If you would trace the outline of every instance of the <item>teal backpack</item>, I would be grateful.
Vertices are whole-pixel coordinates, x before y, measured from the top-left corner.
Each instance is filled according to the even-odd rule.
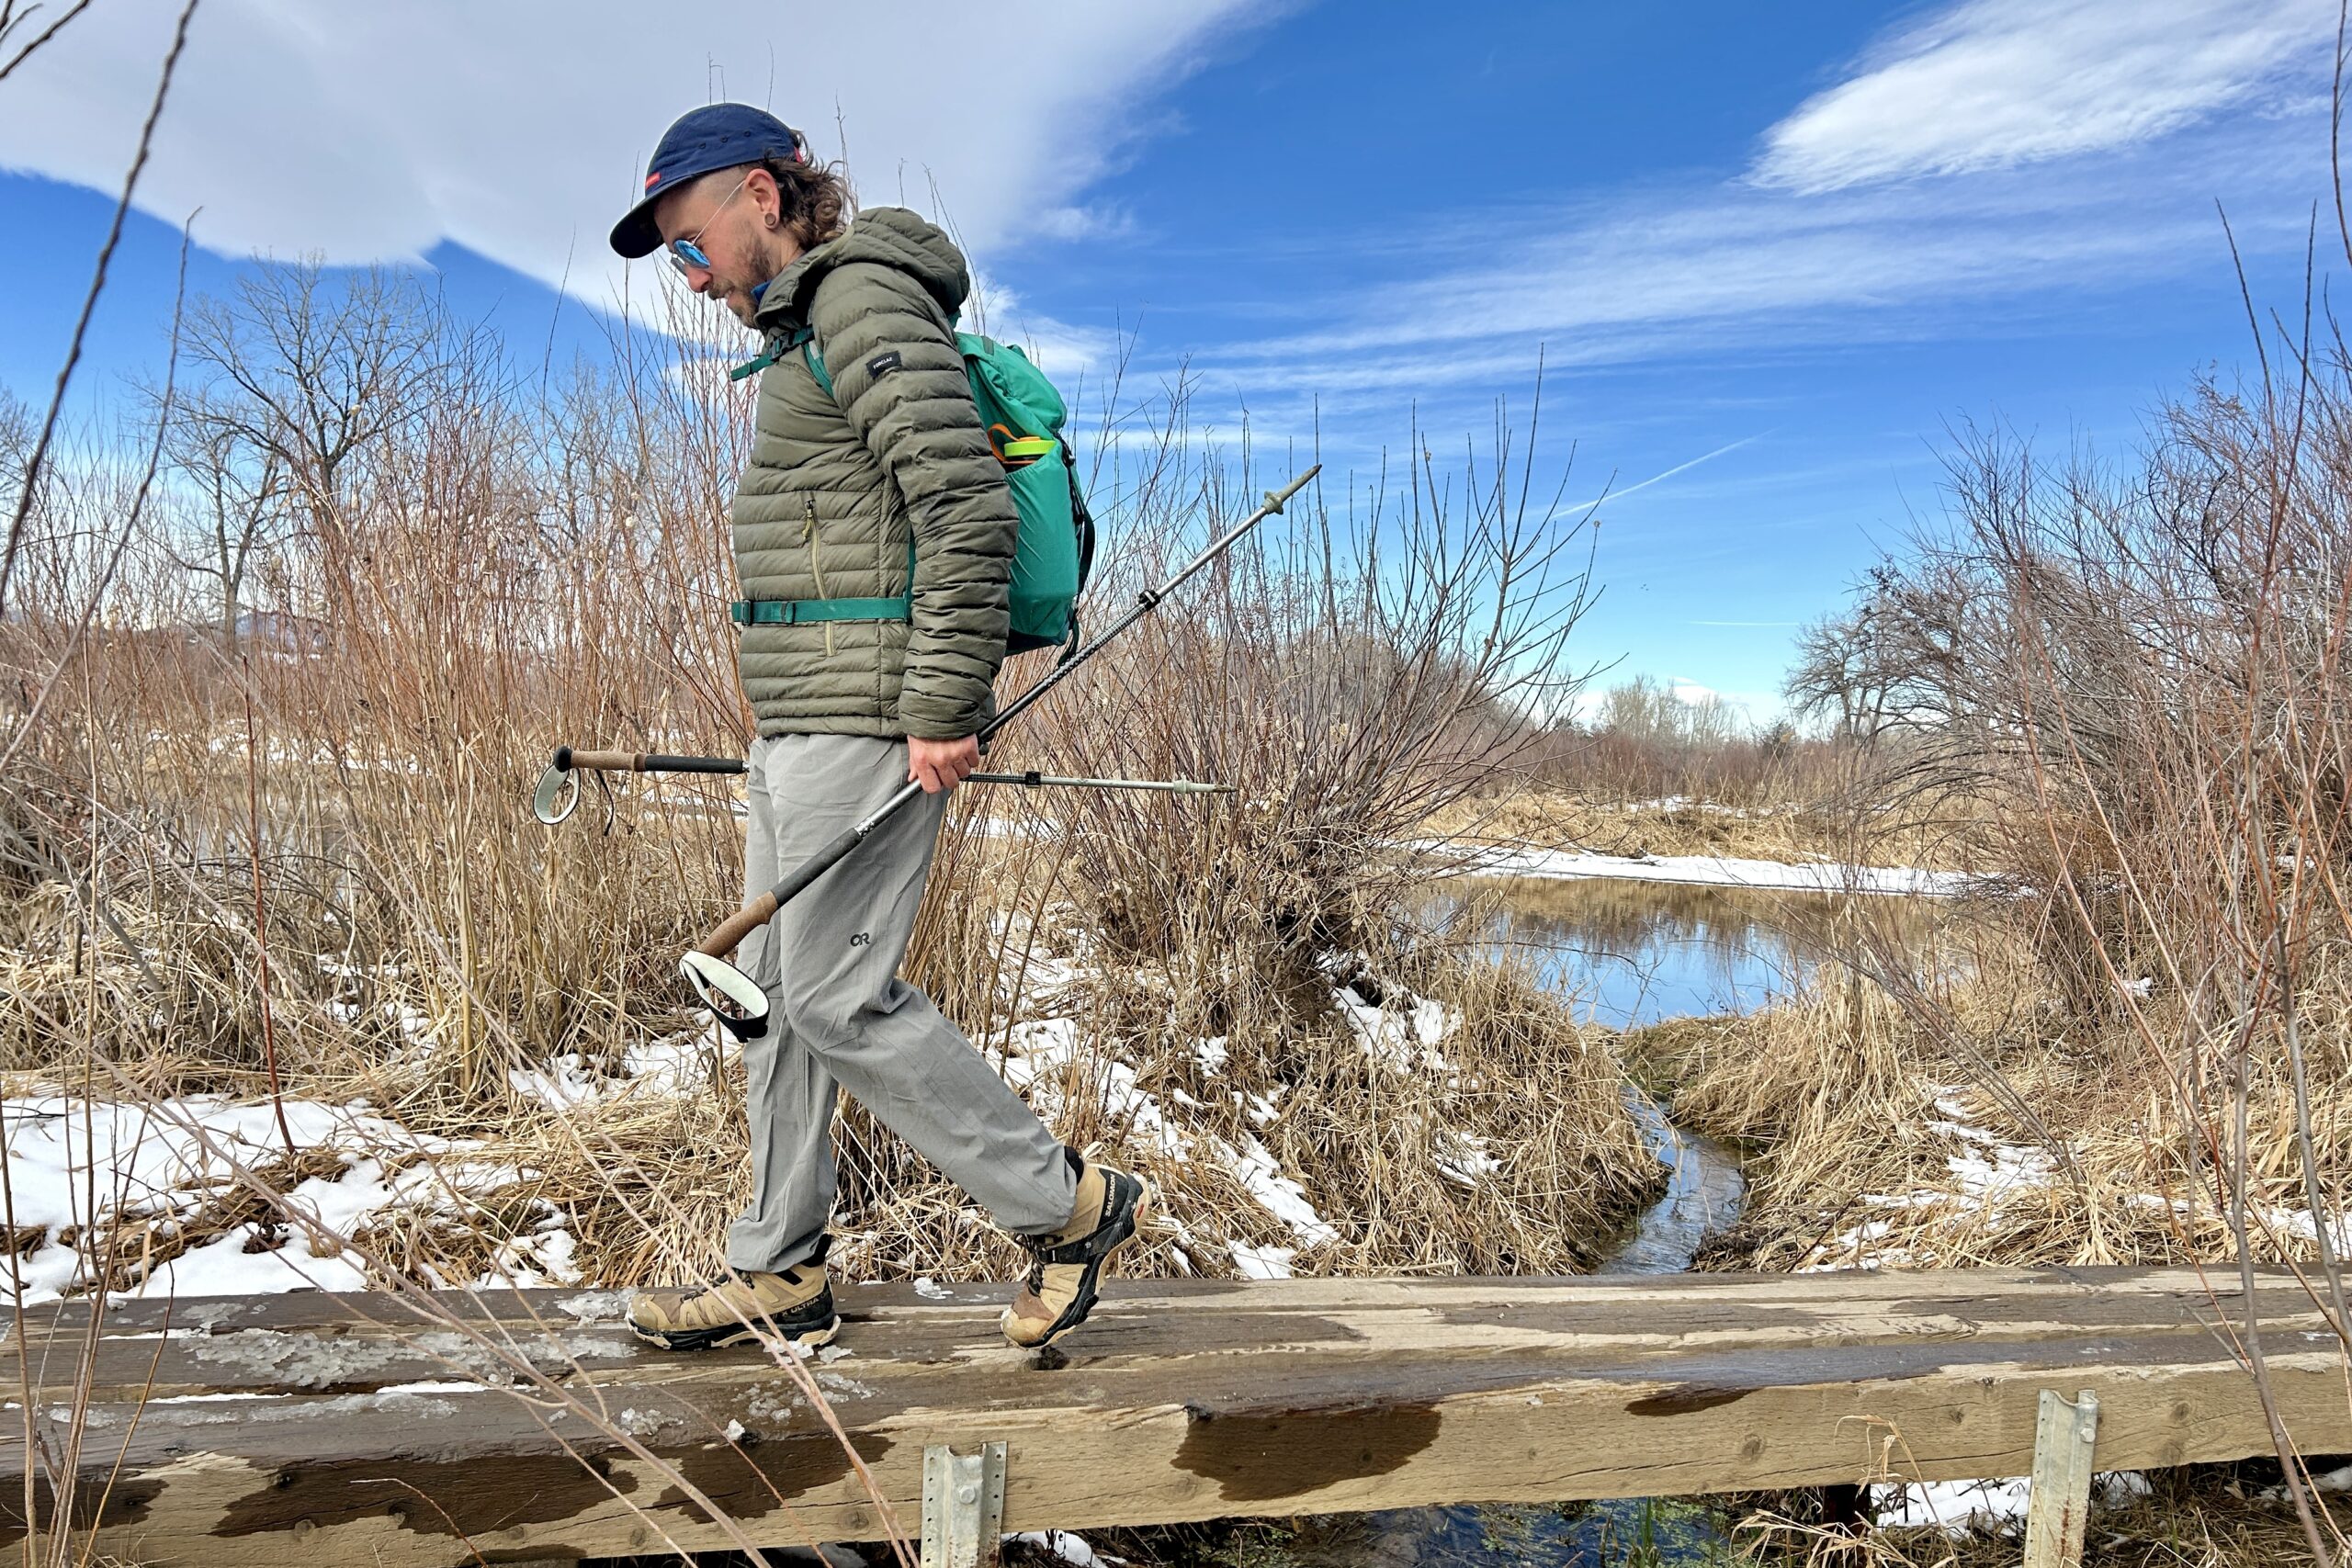
[[[1073,653],[1078,646],[1076,603],[1091,574],[1095,548],[1095,526],[1079,487],[1073,455],[1062,436],[1067,407],[1052,384],[1018,346],[959,330],[955,335],[989,446],[1005,468],[1019,523],[1010,592],[1011,622],[1006,645],[1009,654],[1059,646]],[[835,389],[812,333],[806,328],[732,373],[741,378],[797,347],[820,387],[831,398]],[[763,607],[739,604],[734,617],[740,624],[764,617],[747,613]],[[911,605],[893,600],[894,618],[903,618]]]

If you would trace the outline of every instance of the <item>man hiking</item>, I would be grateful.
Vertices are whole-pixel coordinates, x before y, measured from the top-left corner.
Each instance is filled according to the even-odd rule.
[[[979,420],[952,326],[970,287],[966,261],[940,229],[902,208],[856,212],[840,171],[813,164],[801,135],[762,109],[725,103],[691,111],[666,130],[653,154],[639,200],[611,231],[613,249],[630,259],[662,249],[695,291],[719,301],[765,337],[750,463],[732,506],[741,680],[759,730],[748,758],[747,888],[767,888],[912,780],[925,791],[745,942],[738,962],[768,996],[771,1027],[745,1046],[754,1192],[727,1237],[727,1274],[700,1291],[640,1293],[629,1312],[638,1337],[670,1349],[704,1349],[772,1332],[806,1346],[830,1341],[840,1326],[823,1263],[837,1180],[830,1129],[841,1087],[967,1191],[1032,1253],[1032,1268],[1001,1322],[1013,1344],[1042,1347],[1084,1321],[1106,1260],[1131,1239],[1150,1199],[1144,1182],[1063,1146],[925,995],[898,978],[952,788],[975,768],[1007,635],[1017,515],[1001,465]],[[812,338],[829,388],[800,348]]]

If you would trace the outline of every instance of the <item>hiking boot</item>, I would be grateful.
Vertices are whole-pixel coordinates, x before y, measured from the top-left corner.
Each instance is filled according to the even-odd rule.
[[[1003,1332],[1013,1345],[1032,1348],[1049,1345],[1085,1320],[1096,1301],[1099,1278],[1109,1258],[1132,1239],[1153,1198],[1148,1185],[1137,1177],[1090,1162],[1082,1163],[1072,1218],[1060,1231],[1014,1237],[1033,1252],[1033,1262],[1024,1284],[1001,1319]]]
[[[793,1345],[811,1348],[831,1342],[841,1325],[821,1261],[798,1264],[780,1273],[732,1269],[699,1291],[639,1292],[628,1309],[629,1328],[638,1338],[668,1350],[707,1349],[754,1339],[763,1333],[778,1336]]]

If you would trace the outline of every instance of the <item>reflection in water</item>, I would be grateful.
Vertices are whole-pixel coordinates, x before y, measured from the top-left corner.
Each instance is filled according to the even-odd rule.
[[[1435,1507],[1303,1517],[1289,1521],[1293,1533],[1277,1552],[1238,1559],[1292,1568],[1695,1568],[1735,1561],[1714,1509],[1705,1502],[1640,1498],[1553,1506]]]
[[[1486,879],[1478,894],[1485,939],[1524,954],[1555,989],[1576,999],[1580,1016],[1612,1028],[1638,1027],[1674,1018],[1752,1010],[1800,987],[1816,966],[1832,926],[1858,911],[1878,925],[1891,919],[1911,935],[1923,935],[1930,920],[1921,900],[1776,892],[1595,878],[1568,881]],[[1451,899],[1439,911],[1450,917],[1462,911],[1462,900]]]

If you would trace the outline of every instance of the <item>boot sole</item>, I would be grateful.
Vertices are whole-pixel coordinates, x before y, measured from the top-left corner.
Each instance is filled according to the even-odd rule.
[[[757,1340],[763,1331],[733,1323],[707,1329],[669,1331],[647,1329],[631,1323],[628,1329],[637,1339],[668,1351],[691,1351],[713,1349]],[[839,1333],[842,1320],[837,1316],[820,1328],[786,1332],[783,1336],[788,1343],[812,1348],[830,1344]]]
[[[1132,1242],[1156,1201],[1156,1191],[1149,1180],[1138,1173],[1133,1176],[1138,1186],[1138,1195],[1125,1220],[1124,1231],[1105,1250],[1095,1265],[1098,1281],[1116,1255]],[[1006,1337],[1009,1341],[1021,1348],[1035,1350],[1049,1347],[1085,1324],[1093,1310],[1091,1304],[1084,1314],[1033,1343],[1013,1339],[1008,1330]]]

